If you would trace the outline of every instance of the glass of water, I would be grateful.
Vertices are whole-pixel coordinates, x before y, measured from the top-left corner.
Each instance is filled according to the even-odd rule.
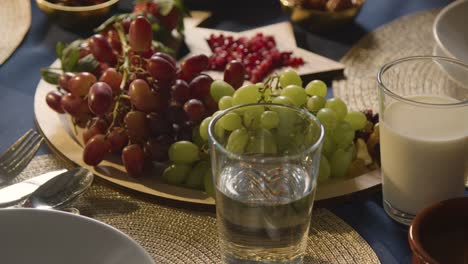
[[[319,167],[321,147],[324,134],[323,128],[315,116],[305,110],[288,106],[273,104],[252,104],[238,106],[228,109],[215,116],[209,125],[209,140],[213,174],[216,191],[216,204],[219,239],[223,263],[302,263],[306,245]]]

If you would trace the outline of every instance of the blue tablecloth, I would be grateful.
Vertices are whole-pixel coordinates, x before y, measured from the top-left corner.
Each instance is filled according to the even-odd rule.
[[[39,68],[50,65],[55,59],[55,45],[57,41],[70,42],[80,36],[88,36],[89,32],[74,33],[64,30],[48,21],[47,17],[42,13],[32,1],[32,27],[21,45],[0,69],[0,151],[4,150],[7,146],[26,131],[34,126],[33,99],[36,87],[40,77]],[[339,60],[356,41],[372,30],[401,16],[414,12],[443,6],[451,1],[445,0],[368,0],[357,18],[355,23],[337,31],[318,34],[313,34],[296,27],[295,32],[298,37],[298,43],[302,47],[332,59]],[[377,254],[382,263],[411,263],[411,254],[407,241],[407,228],[392,221],[385,213],[382,207],[381,193],[377,192],[371,196],[348,199],[344,202],[334,205],[326,206],[358,231],[361,236],[368,242]],[[271,0],[229,1],[211,0],[217,3],[213,14],[220,19],[210,25],[216,28],[236,31],[285,20],[286,18],[281,12],[278,2]],[[120,8],[125,9],[130,6],[128,1],[121,1]],[[49,153],[48,147],[43,146],[38,153]],[[197,0],[191,0],[191,4],[197,6]],[[7,37],[3,35],[0,40]]]

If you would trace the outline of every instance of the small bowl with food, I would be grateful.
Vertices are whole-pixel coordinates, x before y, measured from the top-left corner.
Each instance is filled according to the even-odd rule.
[[[353,21],[358,14],[365,2],[365,0],[280,0],[281,5],[288,15],[293,23],[301,24],[310,30],[316,32],[335,29],[341,26]]]
[[[117,4],[119,0],[36,0],[38,7],[53,21],[60,26],[69,29],[85,29],[93,27],[104,21],[109,15],[112,8]]]

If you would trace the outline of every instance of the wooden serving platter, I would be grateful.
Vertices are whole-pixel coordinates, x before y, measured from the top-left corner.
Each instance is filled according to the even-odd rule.
[[[85,164],[82,159],[83,146],[66,116],[58,114],[48,107],[45,101],[46,94],[57,88],[41,80],[37,87],[34,102],[35,117],[38,128],[42,133],[51,147],[62,156],[76,164],[90,169],[100,178],[128,189],[149,195],[185,202],[211,205],[215,203],[214,199],[200,191],[167,184],[162,181],[159,176],[163,171],[156,168],[152,174],[138,179],[129,177],[126,173],[119,157],[110,157],[94,168]],[[200,53],[211,54],[205,39],[211,34],[220,34],[239,36],[249,36],[261,32],[275,37],[279,50],[292,51],[297,56],[302,56],[307,63],[296,70],[303,76],[328,71],[342,70],[344,65],[297,47],[291,25],[286,22],[242,32],[228,32],[196,27],[202,20],[208,17],[210,13],[200,12],[194,12],[191,19],[186,20],[186,35],[185,40],[192,53],[196,54]],[[378,170],[350,179],[342,179],[320,184],[316,193],[316,200],[322,200],[346,195],[381,184],[380,174]],[[213,78],[222,78],[221,73],[210,72]],[[53,67],[60,66],[58,60],[53,63]]]

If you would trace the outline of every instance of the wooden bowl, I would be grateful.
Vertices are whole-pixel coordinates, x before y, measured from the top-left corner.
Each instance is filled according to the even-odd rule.
[[[103,3],[89,6],[67,6],[55,4],[46,0],[36,0],[38,7],[52,20],[61,27],[69,29],[88,29],[98,25],[106,19],[110,12],[111,8],[117,4],[119,0],[109,0]]]
[[[280,0],[283,9],[289,16],[291,22],[299,24],[311,31],[316,32],[322,32],[328,30],[333,30],[338,28],[353,21],[358,14],[365,2],[365,0],[363,0],[356,6],[336,12],[314,9],[305,7],[301,4],[302,0]]]
[[[409,231],[408,238],[411,249],[413,252],[413,264],[442,264],[446,263],[455,264],[462,263],[460,264],[468,263],[468,196],[461,198],[457,198],[444,201],[425,209],[416,216],[411,225]]]

